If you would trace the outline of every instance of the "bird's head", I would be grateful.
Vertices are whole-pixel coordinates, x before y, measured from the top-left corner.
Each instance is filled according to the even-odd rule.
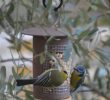
[[[75,70],[77,72],[80,77],[81,75],[81,77],[85,75],[86,71],[86,70],[83,65],[78,65],[78,66],[74,68],[74,72]]]

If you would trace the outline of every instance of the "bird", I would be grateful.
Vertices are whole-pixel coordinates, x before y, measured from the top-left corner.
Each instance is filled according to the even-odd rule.
[[[66,71],[60,70],[53,68],[50,69],[46,70],[38,76],[36,78],[28,79],[16,79],[16,85],[18,86],[22,86],[31,84],[39,86],[50,87],[56,87],[62,85],[64,82],[64,80],[65,82],[68,77],[68,73]]]
[[[79,65],[75,67],[74,68],[74,69],[71,74],[70,81],[70,85],[71,89],[70,92],[72,93],[76,91],[82,84],[84,81],[86,73],[86,70],[84,66],[83,65]]]

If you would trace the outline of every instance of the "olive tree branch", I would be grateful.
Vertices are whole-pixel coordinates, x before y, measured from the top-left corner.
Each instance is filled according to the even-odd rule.
[[[90,91],[95,93],[103,97],[108,100],[110,100],[110,97],[106,96],[108,95],[106,94],[102,91],[97,89],[92,86],[87,84],[84,84],[82,85],[88,88],[90,88]]]
[[[32,62],[32,58],[27,58],[21,57],[23,58],[18,59],[20,58],[14,58],[14,62],[15,61],[19,61],[20,60]],[[13,59],[11,58],[7,59],[0,59],[0,63],[10,62],[13,61]]]

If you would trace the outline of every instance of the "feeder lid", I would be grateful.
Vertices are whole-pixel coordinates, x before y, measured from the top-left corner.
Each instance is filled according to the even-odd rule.
[[[68,32],[66,31],[64,31],[64,29],[53,27],[40,26],[36,26],[38,27],[30,28],[26,29],[22,31],[22,34],[30,35],[35,36],[67,36],[68,34]]]

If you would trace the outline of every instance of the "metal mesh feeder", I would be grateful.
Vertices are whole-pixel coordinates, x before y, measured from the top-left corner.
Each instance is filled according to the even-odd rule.
[[[65,33],[56,29],[57,28],[49,27],[44,27],[44,26],[42,27],[38,26],[34,28],[25,29],[25,30],[21,32],[26,35],[32,35],[33,37],[33,52],[34,50],[33,55],[33,77],[35,77],[39,75],[46,70],[50,68],[51,68],[52,59],[51,59],[47,56],[46,55],[46,59],[44,63],[42,64],[41,65],[39,58],[40,60],[40,57],[36,57],[36,55],[37,55],[45,50],[45,45],[49,37],[54,36],[55,38],[51,40],[48,44],[48,47],[47,48],[49,52],[54,53],[60,57],[63,62],[66,58],[65,53],[66,48],[67,50],[67,46],[69,42],[69,41],[67,37],[67,33]],[[66,84],[69,82],[65,82],[65,83],[58,87],[52,88],[38,86],[34,86],[34,95],[37,99],[48,100],[62,100],[66,98],[69,98],[70,96],[70,89],[69,84]]]

